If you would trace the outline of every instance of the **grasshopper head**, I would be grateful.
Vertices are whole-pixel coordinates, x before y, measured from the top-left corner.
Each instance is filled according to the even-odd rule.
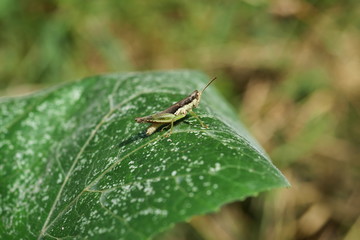
[[[190,98],[192,102],[194,107],[197,107],[199,105],[201,97],[202,92],[200,92],[197,90],[196,90],[191,93]]]

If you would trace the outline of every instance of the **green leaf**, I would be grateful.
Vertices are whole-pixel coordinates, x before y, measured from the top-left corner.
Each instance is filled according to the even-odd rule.
[[[213,88],[209,87],[203,94],[201,103],[196,111],[209,128],[204,130],[195,118],[189,117],[177,123],[170,138],[163,137],[166,131],[157,132],[147,138],[144,134],[148,124],[137,124],[133,118],[158,112],[186,96],[194,90],[203,88],[210,78],[198,72],[188,71],[154,72],[96,76],[24,97],[4,99],[0,102],[0,145],[1,151],[0,174],[1,183],[0,232],[1,239],[51,239],[55,238],[96,239],[147,239],[176,222],[187,220],[192,216],[217,210],[224,203],[244,198],[275,187],[288,186],[288,182],[273,165],[265,153],[240,124],[235,113]]]

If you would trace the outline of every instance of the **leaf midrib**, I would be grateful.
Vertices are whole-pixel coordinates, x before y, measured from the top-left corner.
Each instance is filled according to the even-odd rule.
[[[109,111],[100,121],[95,127],[94,130],[92,130],[90,135],[80,150],[75,159],[64,180],[56,197],[48,215],[40,232],[39,239],[43,236],[49,226],[48,224],[58,202],[60,198],[64,188],[70,177],[76,165],[84,151],[97,132],[99,128],[103,125],[104,121],[112,112],[113,111]]]

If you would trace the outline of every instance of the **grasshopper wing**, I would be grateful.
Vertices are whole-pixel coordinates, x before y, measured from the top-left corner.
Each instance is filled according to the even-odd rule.
[[[172,122],[176,115],[175,115],[171,113],[157,113],[155,114],[139,118],[135,118],[135,121],[139,123],[168,123]]]

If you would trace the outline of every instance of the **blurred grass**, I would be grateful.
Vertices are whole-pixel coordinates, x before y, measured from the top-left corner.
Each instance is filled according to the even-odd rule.
[[[200,69],[212,76],[219,76],[217,87],[239,111],[240,116],[289,179],[293,187],[263,194],[258,197],[224,206],[220,212],[192,219],[159,236],[159,239],[320,239],[358,239],[360,195],[359,191],[360,119],[360,8],[358,0],[276,0],[269,2],[264,0],[180,1],[169,0],[147,1],[96,1],[64,0],[17,1],[1,0],[0,5],[0,96],[22,94],[59,83],[106,72],[118,72],[161,69],[190,68]]]

